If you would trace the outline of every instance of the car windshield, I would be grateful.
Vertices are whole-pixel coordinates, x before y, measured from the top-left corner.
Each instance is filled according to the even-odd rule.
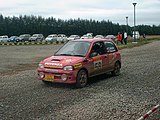
[[[97,35],[93,38],[105,38],[101,35]]]
[[[55,53],[56,56],[76,56],[85,57],[88,51],[90,46],[90,42],[84,41],[69,41],[69,42],[65,44],[62,48]]]
[[[68,38],[75,38],[76,36],[77,35],[72,35]]]
[[[106,38],[114,38],[114,35],[107,35]]]
[[[82,37],[89,37],[87,35],[83,35]]]
[[[35,34],[31,37],[38,37],[38,34]]]
[[[55,37],[51,35],[49,36],[47,37],[50,38]]]
[[[26,35],[21,35],[18,37],[24,37]]]
[[[9,38],[16,38],[16,36],[12,36]]]
[[[59,34],[58,37],[63,37],[64,35]]]
[[[57,36],[56,35],[49,35],[48,38],[52,38]]]

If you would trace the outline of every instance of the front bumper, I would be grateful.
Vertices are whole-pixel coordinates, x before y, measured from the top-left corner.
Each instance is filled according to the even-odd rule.
[[[40,69],[42,68],[38,68],[38,79],[51,82],[60,83],[67,83],[71,84],[76,83],[76,77],[78,70],[68,71],[70,70],[65,71],[67,70],[57,69],[50,69],[46,68]],[[62,79],[65,78],[67,79]]]

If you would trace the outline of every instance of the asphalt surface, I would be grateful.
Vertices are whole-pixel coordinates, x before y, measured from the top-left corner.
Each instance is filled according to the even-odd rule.
[[[41,81],[37,79],[37,73],[36,69],[39,61],[48,56],[50,56],[62,45],[51,45],[17,46],[0,46],[0,120],[34,120],[32,119],[40,120],[136,120],[153,107],[158,104],[160,104],[160,41],[156,41],[149,44],[134,48],[130,49],[125,49],[121,50],[122,56],[122,62],[123,62],[120,76],[112,77],[110,74],[97,76],[90,79],[88,85],[84,88],[80,89],[76,89],[72,85],[58,84],[51,84],[48,86],[44,85]],[[155,113],[151,114],[146,120],[160,120],[160,108]]]

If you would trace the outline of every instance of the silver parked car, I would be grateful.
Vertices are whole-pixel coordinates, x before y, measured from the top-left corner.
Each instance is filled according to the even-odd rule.
[[[9,39],[7,35],[2,35],[4,36],[0,36],[0,42],[7,42]]]
[[[67,38],[68,41],[73,40],[80,39],[80,36],[78,35],[69,35],[71,36]]]
[[[58,34],[57,41],[58,42],[66,42],[67,40],[67,36],[63,34]]]
[[[45,41],[49,41],[56,42],[57,40],[57,36],[58,38],[57,34],[50,34],[52,35],[48,35],[45,39]]]
[[[117,38],[113,35],[108,35],[104,38],[106,38],[114,40]]]
[[[29,39],[29,41],[43,41],[44,39],[44,38],[43,34],[33,34]]]
[[[105,37],[102,35],[97,35],[93,38],[96,39],[103,39]]]
[[[17,42],[21,42],[28,41],[31,36],[30,34],[23,34],[18,37],[16,39]]]

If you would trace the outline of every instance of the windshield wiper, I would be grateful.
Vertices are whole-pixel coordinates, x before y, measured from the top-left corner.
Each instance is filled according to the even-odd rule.
[[[68,54],[54,54],[57,56],[72,56],[74,55]]]
[[[74,56],[85,57],[84,55],[72,55]]]

